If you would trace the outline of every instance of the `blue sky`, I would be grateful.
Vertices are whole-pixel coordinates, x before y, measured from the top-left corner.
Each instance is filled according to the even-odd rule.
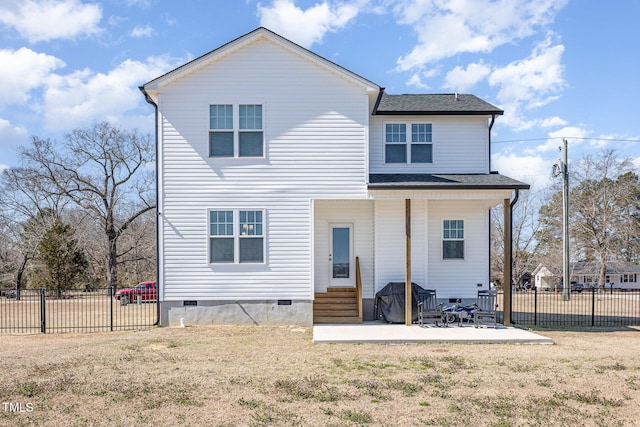
[[[17,149],[29,142],[31,136],[61,140],[68,131],[107,119],[125,127],[153,133],[153,112],[137,89],[140,85],[261,25],[386,88],[388,93],[472,93],[506,110],[493,129],[492,169],[532,184],[535,192],[543,191],[551,182],[550,170],[560,156],[558,149],[564,136],[569,139],[569,163],[611,147],[621,156],[633,158],[640,167],[640,25],[640,0],[606,2],[599,0],[260,0],[1,0],[0,13],[0,169],[17,164]]]

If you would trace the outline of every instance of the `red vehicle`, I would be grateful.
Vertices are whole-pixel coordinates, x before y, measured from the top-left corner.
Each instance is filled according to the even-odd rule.
[[[115,300],[119,300],[123,298],[128,298],[128,301],[132,302],[136,302],[138,300],[138,296],[140,296],[142,301],[147,301],[156,300],[157,298],[156,281],[148,281],[146,282],[142,282],[132,288],[125,288],[118,290],[114,296]]]

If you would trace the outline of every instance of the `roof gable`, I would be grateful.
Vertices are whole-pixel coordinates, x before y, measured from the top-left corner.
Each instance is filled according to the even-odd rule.
[[[256,41],[265,39],[270,41],[302,56],[326,69],[334,72],[352,81],[365,87],[367,91],[379,92],[380,87],[374,83],[326,59],[263,27],[260,27],[213,50],[143,85],[142,89],[146,92],[150,92],[157,91],[160,87],[199,69],[247,45]]]

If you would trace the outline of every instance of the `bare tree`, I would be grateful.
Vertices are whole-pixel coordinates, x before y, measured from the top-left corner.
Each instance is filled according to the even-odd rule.
[[[628,159],[619,159],[613,150],[605,150],[595,157],[589,156],[584,157],[574,170],[573,174],[578,184],[572,189],[570,197],[573,229],[574,236],[581,246],[584,260],[596,260],[599,266],[599,287],[603,288],[605,284],[606,264],[610,259],[615,258],[616,247],[620,247],[622,236],[618,229],[624,215],[617,201],[624,201],[629,190],[626,185],[628,181],[617,179],[632,170],[632,162]]]
[[[155,208],[154,187],[151,171],[146,168],[153,160],[151,136],[139,134],[137,130],[127,131],[107,122],[101,122],[89,128],[75,130],[65,136],[65,140],[60,146],[47,139],[32,138],[31,147],[22,151],[21,156],[38,173],[38,177],[52,193],[70,200],[79,207],[91,213],[93,217],[100,221],[107,248],[106,267],[108,286],[117,286],[118,282],[117,269],[119,256],[118,245],[120,238],[136,219]]]
[[[535,255],[539,243],[536,238],[536,234],[539,225],[535,214],[539,202],[532,197],[529,192],[521,192],[518,203],[514,206],[512,226],[512,254],[513,262],[512,267],[514,280],[519,280],[525,273],[530,272],[535,268]],[[504,262],[504,227],[502,207],[497,207],[492,210],[491,217],[492,236],[491,255],[493,276],[502,277]]]
[[[5,268],[15,275],[14,280],[14,287],[19,290],[24,287],[25,272],[30,262],[36,254],[42,237],[53,222],[65,208],[65,200],[46,187],[46,183],[39,179],[37,171],[28,167],[17,167],[4,170],[0,179],[0,204],[3,220],[5,236],[2,243],[4,251],[8,251],[11,245],[11,257],[12,265]]]

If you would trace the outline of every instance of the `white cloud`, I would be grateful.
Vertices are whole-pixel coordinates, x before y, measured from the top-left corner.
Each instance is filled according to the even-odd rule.
[[[73,39],[80,36],[91,35],[100,32],[99,23],[102,16],[102,8],[96,4],[84,4],[78,0],[4,0],[0,6],[0,23],[15,29],[20,35],[32,43],[57,39]]]
[[[65,66],[64,62],[53,56],[41,53],[38,53],[24,47],[17,50],[0,50],[0,107],[13,104],[23,104],[28,102],[31,96],[29,92],[43,85],[46,78],[52,71]]]
[[[540,124],[541,127],[546,127],[564,126],[568,123],[565,120],[557,116],[547,118],[541,121]]]
[[[544,188],[550,185],[552,179],[551,172],[553,161],[546,159],[539,155],[519,155],[508,150],[503,153],[496,153],[492,155],[492,169],[498,171],[502,174],[529,184],[532,186],[532,190]]]
[[[258,14],[260,18],[260,25],[265,27],[309,49],[313,44],[320,43],[327,32],[332,32],[344,27],[358,15],[360,7],[368,3],[368,1],[358,0],[350,2],[337,3],[326,0],[304,10],[296,6],[293,0],[275,0],[271,6],[263,6],[258,3]]]
[[[137,38],[150,37],[154,35],[155,33],[154,29],[151,26],[148,25],[144,26],[136,26],[130,33],[131,37]]]
[[[500,87],[496,98],[501,102],[519,102],[530,108],[535,108],[557,99],[557,95],[564,87],[566,83],[563,78],[563,68],[561,61],[565,46],[559,45],[551,46],[550,38],[548,38],[536,47],[530,56],[522,60],[515,61],[503,67],[497,68],[492,72],[489,78],[490,85]]]
[[[414,73],[409,79],[406,84],[410,86],[412,86],[425,90],[425,91],[430,89],[429,85],[423,82],[422,78],[420,77],[419,73]]]
[[[528,0],[508,0],[504,1],[484,0],[396,0],[395,12],[400,23],[412,26],[418,39],[417,45],[406,55],[399,58],[396,64],[401,72],[423,67],[427,64],[462,53],[489,53],[498,46],[531,36],[540,28],[549,24],[554,18],[557,12],[566,4],[567,0],[545,0],[533,2]]]
[[[467,65],[466,70],[459,66],[448,72],[445,79],[445,87],[460,92],[466,92],[473,86],[487,77],[491,71],[490,67],[480,62],[481,63],[472,63]]]
[[[577,140],[583,142],[585,138],[589,136],[590,132],[586,129],[582,127],[571,126],[567,126],[555,131],[549,133],[549,137],[560,138],[570,138],[573,140]]]
[[[28,133],[24,127],[12,125],[9,121],[4,119],[0,118],[0,149],[4,150],[9,149],[25,144],[28,140]]]
[[[618,149],[622,145],[620,144],[630,146],[636,145],[636,142],[640,141],[640,138],[636,137],[631,137],[627,135],[615,134],[600,134],[599,136],[589,140],[589,145],[594,148],[601,149],[607,148],[608,146],[615,145]]]
[[[562,139],[565,138],[569,139],[571,145],[578,145],[583,143],[590,133],[588,130],[582,127],[570,126],[566,126],[562,128],[548,133],[549,138],[542,143],[534,147],[526,149],[525,153],[529,154],[558,152],[562,145]]]
[[[95,73],[88,69],[76,71],[68,75],[52,75],[48,78],[43,96],[44,102],[41,108],[46,128],[50,130],[69,130],[77,127],[84,126],[96,121],[106,120],[121,123],[129,113],[144,102],[143,98],[138,89],[139,85],[156,77],[184,62],[184,59],[177,60],[166,57],[152,57],[143,62],[128,59],[107,73]]]

